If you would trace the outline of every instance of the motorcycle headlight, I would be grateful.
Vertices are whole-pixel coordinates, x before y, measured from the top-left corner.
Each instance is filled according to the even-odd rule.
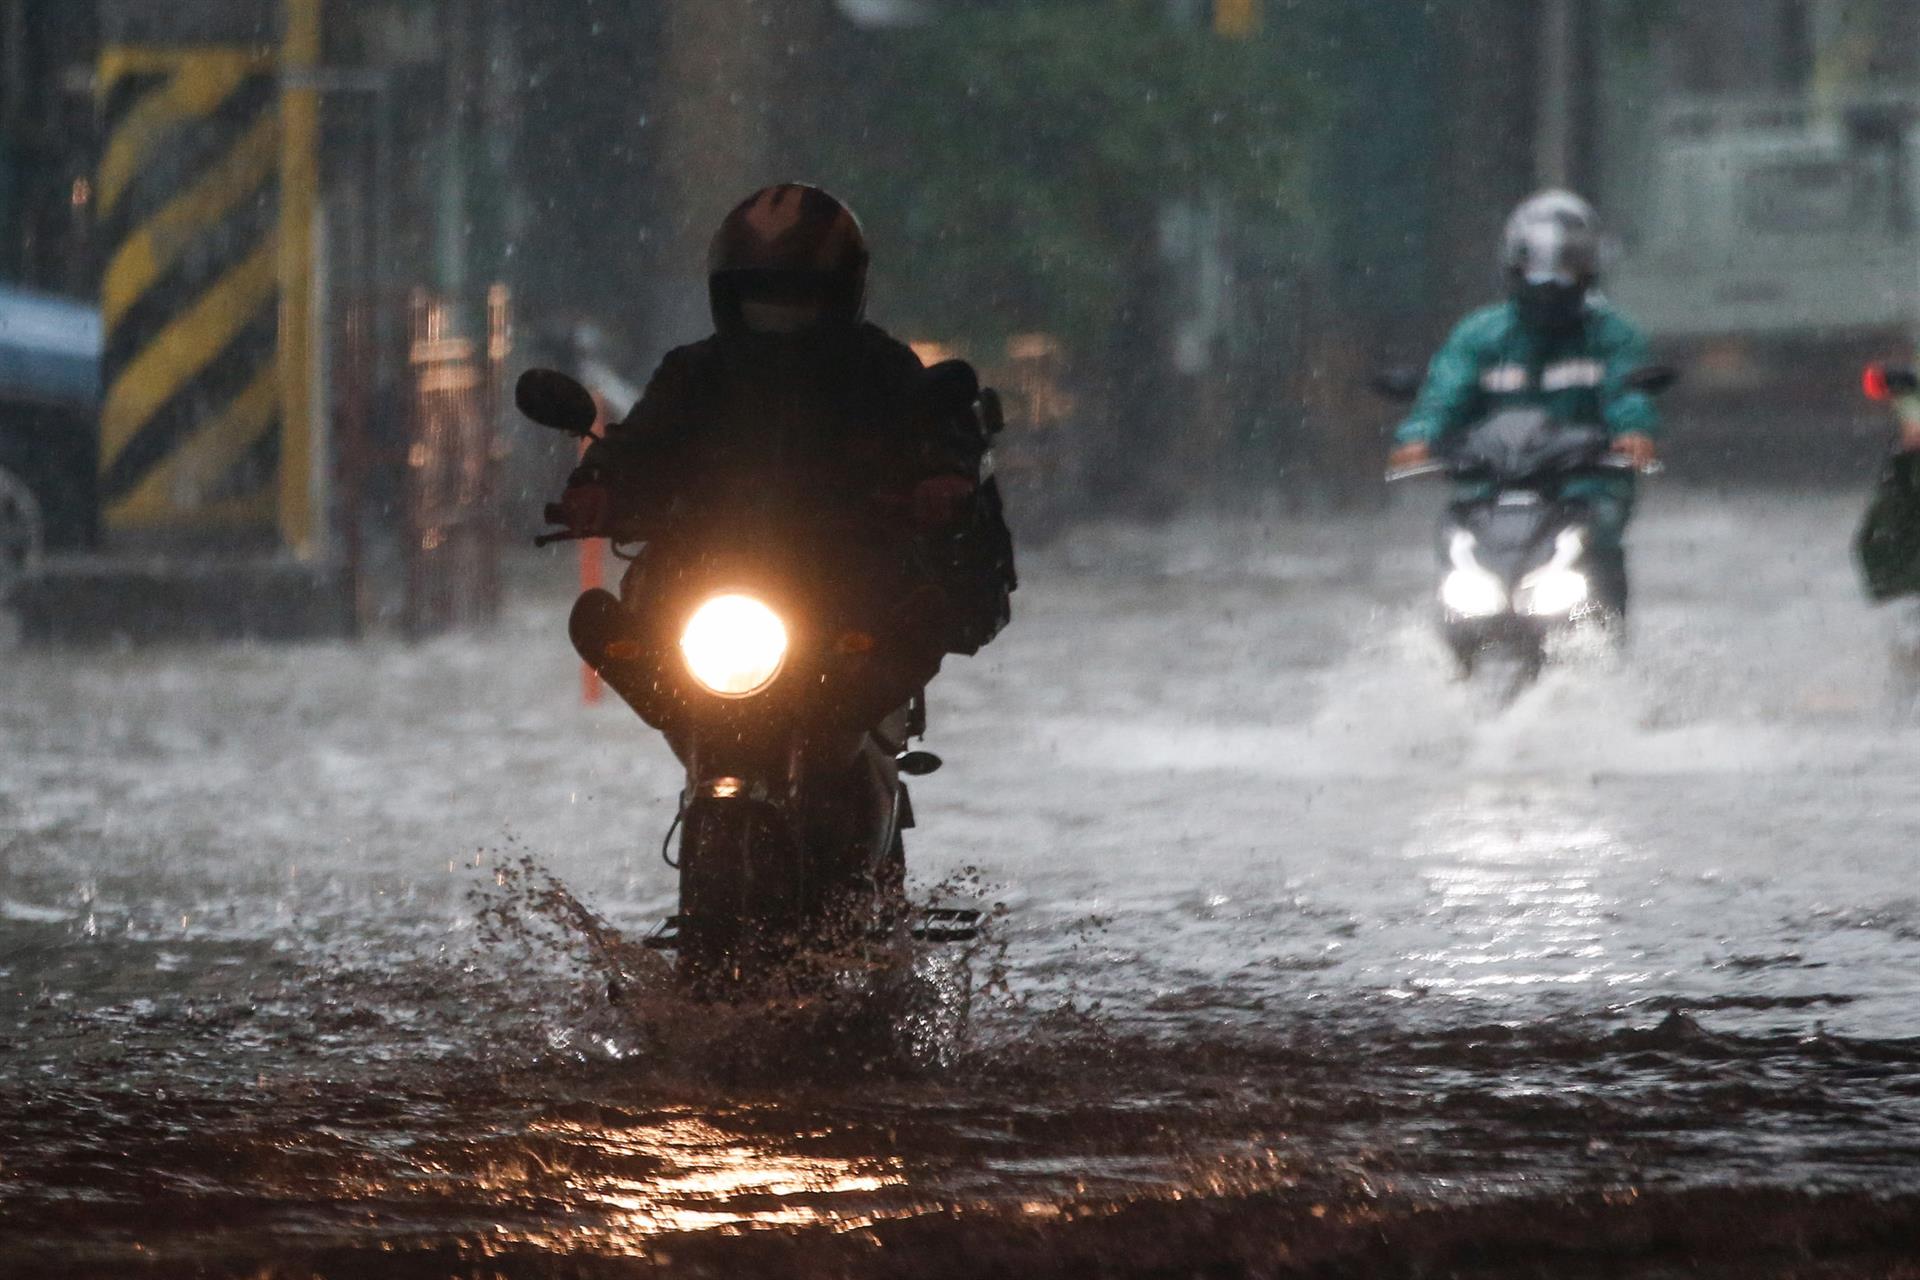
[[[1441,601],[1450,612],[1463,617],[1488,617],[1503,612],[1507,606],[1507,592],[1499,578],[1481,567],[1456,567],[1442,580]]]
[[[1523,577],[1516,593],[1518,607],[1531,616],[1570,615],[1587,603],[1590,589],[1587,576],[1574,567],[1585,549],[1585,536],[1579,528],[1563,529],[1557,536],[1553,555],[1548,563]]]
[[[1448,556],[1453,568],[1442,581],[1440,594],[1443,606],[1455,616],[1474,618],[1489,617],[1504,612],[1509,602],[1504,581],[1481,565],[1474,554],[1475,539],[1466,529],[1455,529],[1449,543]]]
[[[705,689],[724,697],[747,697],[766,689],[780,672],[789,646],[785,624],[769,606],[750,596],[727,593],[707,600],[689,618],[679,643],[688,671]]]
[[[1522,611],[1535,616],[1557,616],[1573,613],[1587,603],[1590,586],[1585,575],[1573,569],[1554,569],[1532,573],[1523,582],[1519,594]]]

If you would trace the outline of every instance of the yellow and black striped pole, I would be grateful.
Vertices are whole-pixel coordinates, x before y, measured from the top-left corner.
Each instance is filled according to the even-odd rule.
[[[177,39],[151,7],[103,45],[98,80],[105,141],[97,184],[97,209],[107,256],[102,282],[105,391],[101,414],[101,498],[111,531],[248,529],[302,551],[312,535],[308,410],[310,231],[316,174],[313,93],[281,77],[286,65],[311,66],[317,54],[317,0],[287,0],[286,20],[252,32],[196,28],[188,2]]]
[[[314,223],[318,194],[319,103],[313,74],[320,62],[320,0],[287,0],[282,48],[282,143],[280,249],[281,310],[279,356],[282,410],[282,444],[280,452],[278,522],[283,545],[303,555],[315,544],[318,516],[313,502],[316,430],[313,420]]]

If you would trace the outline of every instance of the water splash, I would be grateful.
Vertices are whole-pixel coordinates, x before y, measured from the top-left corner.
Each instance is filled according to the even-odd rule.
[[[959,1061],[968,1044],[976,969],[984,972],[987,991],[1004,990],[1004,945],[994,935],[995,912],[988,912],[980,938],[960,946],[918,943],[900,931],[795,955],[768,983],[727,1002],[696,999],[678,980],[671,955],[596,912],[530,853],[495,864],[489,881],[471,892],[481,941],[494,952],[493,965],[516,973],[522,999],[544,1003],[544,1042],[548,1051],[578,1060],[620,1061],[662,1075],[711,1079],[834,1079],[850,1069],[860,1074],[939,1071]],[[927,905],[947,901],[978,879],[960,872],[923,894]]]

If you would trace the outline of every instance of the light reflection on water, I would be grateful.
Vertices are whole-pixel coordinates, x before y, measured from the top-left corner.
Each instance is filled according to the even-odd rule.
[[[599,1156],[624,1166],[636,1163],[672,1171],[649,1178],[568,1171],[564,1182],[578,1205],[606,1212],[607,1235],[613,1239],[698,1230],[830,1225],[847,1229],[908,1211],[903,1209],[857,1211],[858,1196],[904,1185],[906,1179],[898,1161],[881,1155],[852,1159],[798,1152],[741,1140],[693,1114],[679,1114],[633,1128],[610,1129],[562,1120],[540,1122],[533,1132],[590,1148]],[[826,1135],[792,1134],[793,1142]]]
[[[1467,995],[1488,994],[1497,989],[1631,984],[1645,976],[1627,968],[1613,937],[1620,904],[1606,886],[1618,884],[1622,865],[1647,862],[1647,854],[1628,845],[1562,788],[1489,785],[1468,787],[1451,801],[1424,814],[1403,854],[1428,894],[1415,947],[1405,955],[1410,983],[1421,989]]]

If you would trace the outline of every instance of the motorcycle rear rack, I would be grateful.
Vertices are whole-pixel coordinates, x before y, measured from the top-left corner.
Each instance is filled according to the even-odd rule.
[[[925,909],[910,930],[910,935],[914,940],[942,944],[974,941],[979,935],[982,913],[977,909],[933,907]],[[647,948],[655,950],[673,950],[677,948],[683,917],[676,914],[661,921],[642,941]]]

